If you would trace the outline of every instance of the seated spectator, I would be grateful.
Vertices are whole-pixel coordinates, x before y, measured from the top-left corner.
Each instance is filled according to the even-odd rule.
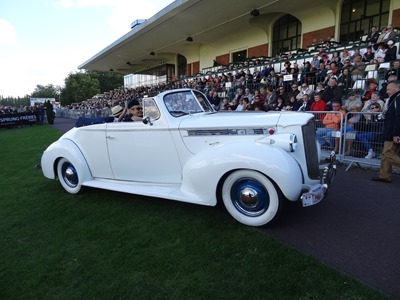
[[[305,82],[303,83],[302,83],[300,92],[297,94],[296,99],[298,101],[302,100],[302,96],[305,94],[308,94],[310,99],[313,98],[314,92],[313,90],[309,88],[309,85]]]
[[[363,112],[370,111],[370,106],[373,104],[379,104],[380,107],[384,107],[384,101],[380,100],[380,92],[376,90],[376,91],[373,92],[371,96],[371,99],[366,101],[363,106],[361,110]]]
[[[355,63],[356,56],[357,58],[358,56],[361,57],[362,60],[362,56],[359,48],[355,48],[357,49],[354,49],[353,53],[350,57],[350,63],[353,64]]]
[[[266,111],[273,110],[275,110],[275,107],[277,103],[277,99],[278,95],[275,92],[271,86],[269,86],[266,91],[267,91],[266,98],[266,100],[264,104],[265,108]]]
[[[298,111],[310,111],[311,107],[313,101],[309,98],[308,94],[303,94],[302,101],[301,99],[300,105],[298,109]]]
[[[344,49],[342,53],[341,60],[341,61],[345,62],[343,61],[348,60],[350,63],[350,58],[351,56],[348,50],[349,49]]]
[[[354,82],[353,81],[349,73],[349,69],[347,68],[343,68],[342,72],[339,76],[337,81],[338,85],[339,86],[343,89],[341,90],[347,90],[353,87]]]
[[[322,82],[319,82],[316,87],[315,91],[313,92],[318,93],[322,94],[324,91],[326,87],[325,86]]]
[[[299,110],[301,104],[296,99],[294,95],[291,95],[289,100],[286,104],[284,108],[284,110],[291,111],[298,111],[298,108]]]
[[[291,90],[289,91],[287,95],[286,100],[291,100],[289,99],[293,96],[296,98],[300,93],[299,88],[298,90],[298,85],[296,84],[292,84],[291,86]]]
[[[377,83],[375,79],[370,79],[368,82],[369,88],[364,94],[361,99],[363,106],[365,102],[371,99],[371,96],[373,92],[377,90]]]
[[[221,103],[220,110],[223,111],[227,111],[230,104],[228,98],[225,97],[225,99],[224,97]]]
[[[397,34],[393,29],[393,27],[394,26],[390,25],[386,27],[387,30],[383,38],[382,42],[384,43],[388,43],[389,40],[394,40],[396,38]]]
[[[332,105],[332,111],[335,113],[327,113],[324,118],[322,122],[325,127],[321,128],[317,128],[316,134],[318,142],[322,146],[326,145],[330,148],[327,149],[332,149],[337,153],[339,149],[339,141],[333,137],[333,133],[339,130],[342,120],[347,113],[341,109],[341,102],[334,102]]]
[[[311,103],[310,111],[325,111],[327,110],[327,106],[326,102],[322,100],[320,95],[321,94],[317,93],[315,94],[314,95],[314,100],[312,104]]]
[[[278,95],[277,100],[277,102],[274,108],[275,111],[281,111],[285,106],[285,101],[283,96],[282,95]]]
[[[377,46],[377,50],[376,48],[374,55],[374,59],[378,61],[379,62],[384,62],[385,60],[385,47],[383,43],[379,43]]]
[[[361,115],[361,118],[359,122],[355,124],[356,136],[356,140],[362,141],[361,142],[368,153],[365,157],[366,159],[370,159],[376,156],[374,149],[374,145],[381,144],[382,142],[381,138],[383,126],[383,121],[377,113],[382,111],[382,107],[377,103],[375,103],[370,105],[370,110],[373,114],[367,114]]]
[[[358,98],[356,93],[355,92],[351,92],[348,94],[349,98],[345,100],[341,108],[345,111],[348,112],[353,111],[354,109],[354,108],[358,111],[361,109],[362,103],[360,99]]]
[[[384,43],[384,39],[387,31],[387,28],[386,27],[382,27],[380,33],[380,34],[374,46],[374,49],[377,50],[378,46],[383,44]]]
[[[329,81],[328,85],[325,89],[321,95],[322,100],[324,100],[327,104],[327,110],[332,110],[332,103],[335,102],[339,102],[341,105],[342,93],[342,88],[337,85],[337,79],[332,77]]]
[[[218,97],[218,92],[214,90],[209,92],[209,96],[208,99],[215,110],[219,110],[219,108],[221,100],[219,96]]]
[[[387,72],[385,76],[385,80],[389,80],[388,79],[390,75],[395,75],[398,80],[400,80],[400,61],[398,60],[394,60],[392,64],[392,68]]]
[[[394,41],[392,40],[388,40],[387,43],[387,47],[385,53],[384,61],[386,62],[390,62],[396,60],[397,58],[397,46],[394,45]]]
[[[370,63],[375,57],[374,53],[372,51],[372,46],[368,46],[365,53],[362,56],[362,61],[366,63]]]
[[[352,79],[354,82],[358,80],[364,79],[365,75],[365,70],[366,66],[364,62],[362,62],[362,58],[361,55],[358,55],[354,57],[354,62],[352,66],[350,67],[350,71],[352,78]]]
[[[332,56],[331,60],[331,64],[333,63],[337,63],[336,64],[338,67],[341,63],[341,59],[340,55],[338,51],[335,51]]]

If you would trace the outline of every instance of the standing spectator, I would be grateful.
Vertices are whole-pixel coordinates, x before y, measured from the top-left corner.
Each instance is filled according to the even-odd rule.
[[[366,43],[367,41],[368,46],[370,46],[374,45],[377,41],[379,37],[379,34],[377,30],[376,26],[372,26],[371,29],[366,38]]]
[[[384,124],[383,137],[384,143],[382,153],[379,176],[371,178],[372,180],[382,182],[390,183],[392,175],[392,167],[395,166],[400,168],[400,157],[397,153],[399,147],[400,141],[400,81],[396,80],[387,84],[387,93],[389,97],[386,101],[384,110]]]

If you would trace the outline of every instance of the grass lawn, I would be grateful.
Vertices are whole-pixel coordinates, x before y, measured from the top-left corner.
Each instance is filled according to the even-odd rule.
[[[64,191],[58,181],[48,180],[34,167],[46,147],[60,136],[60,132],[50,126],[46,125],[12,129],[0,130],[0,150],[2,161],[0,169],[0,237],[0,299],[217,299],[387,299],[384,295],[298,251],[268,237],[260,230],[239,224],[222,209],[201,206],[101,190],[89,189],[83,194],[71,195]]]

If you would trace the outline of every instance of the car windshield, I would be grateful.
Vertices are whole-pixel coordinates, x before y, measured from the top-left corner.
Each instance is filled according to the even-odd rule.
[[[175,117],[179,117],[184,115],[197,113],[208,112],[213,111],[209,103],[204,97],[201,93],[189,91],[180,91],[173,93],[167,94],[163,99],[166,106],[171,115]]]

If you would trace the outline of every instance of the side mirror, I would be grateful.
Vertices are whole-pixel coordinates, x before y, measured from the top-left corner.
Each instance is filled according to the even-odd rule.
[[[145,124],[149,124],[151,126],[154,124],[152,123],[149,116],[145,116],[143,119],[143,123]]]

